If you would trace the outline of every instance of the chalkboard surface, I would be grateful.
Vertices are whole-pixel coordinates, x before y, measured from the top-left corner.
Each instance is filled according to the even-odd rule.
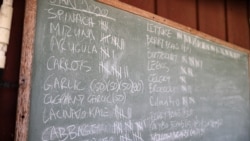
[[[38,0],[37,22],[32,75],[30,116],[28,137],[29,141],[143,141],[250,141],[250,125],[248,53],[227,47],[169,26],[102,4],[92,0]]]

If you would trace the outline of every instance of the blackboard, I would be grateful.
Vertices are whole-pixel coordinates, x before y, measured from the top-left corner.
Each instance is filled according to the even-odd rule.
[[[29,141],[135,141],[245,141],[250,141],[249,72],[249,52],[245,50],[223,42],[197,32],[190,32],[182,27],[164,23],[158,22],[157,17],[147,18],[139,13],[135,14],[92,0],[37,0],[36,23],[32,64],[32,70],[30,86],[30,106],[27,135]],[[132,8],[117,1],[106,1],[112,4]],[[26,81],[22,77],[21,81]]]

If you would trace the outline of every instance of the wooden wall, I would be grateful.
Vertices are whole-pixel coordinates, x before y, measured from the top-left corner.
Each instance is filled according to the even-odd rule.
[[[250,12],[250,2],[247,0],[120,0],[124,2],[159,15],[185,25],[196,29],[219,38],[230,42],[248,49],[250,49],[250,30],[249,26]],[[22,39],[23,23],[25,0],[14,0],[14,13],[12,25],[10,44],[8,48],[6,68],[4,72],[3,76],[0,80],[9,83],[14,84],[18,84],[19,75],[20,59]],[[10,141],[14,140],[16,106],[18,87],[6,87],[0,86],[0,141]],[[0,4],[3,2],[0,0]]]

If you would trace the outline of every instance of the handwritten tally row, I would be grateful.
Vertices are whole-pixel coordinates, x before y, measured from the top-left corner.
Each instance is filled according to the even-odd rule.
[[[46,128],[42,134],[42,141],[63,140],[61,141],[67,140],[71,140],[78,139],[83,137],[88,138],[95,135],[106,134],[106,136],[99,139],[101,140],[105,139],[105,141],[111,141],[115,140],[126,141],[143,141],[145,140],[142,135],[142,132],[150,128],[146,126],[150,126],[147,120],[135,121],[127,120],[129,121],[119,122],[117,121],[112,123],[106,124],[102,123],[92,124],[81,124],[77,125],[73,124],[66,126],[51,126]],[[190,137],[196,136],[200,136],[204,135],[209,128],[214,129],[218,128],[222,125],[223,121],[220,119],[208,120],[200,119],[195,120],[172,121],[164,126],[170,126],[164,128],[172,128],[171,132],[163,133],[158,133],[153,131],[155,127],[151,127],[151,132],[148,137],[153,141],[166,140],[173,140],[186,139]],[[182,130],[175,131],[175,128],[178,128]]]

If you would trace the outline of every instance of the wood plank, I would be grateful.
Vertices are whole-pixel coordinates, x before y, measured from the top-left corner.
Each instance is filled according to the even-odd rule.
[[[235,0],[227,0],[227,25],[228,37],[228,41],[235,44],[243,47],[247,49],[250,49],[250,44],[249,37],[250,39],[249,27],[248,14],[247,7],[248,3],[247,0],[233,1]]]
[[[26,0],[24,23],[23,41],[22,46],[21,68],[20,71],[19,90],[18,101],[17,105],[18,105],[16,120],[16,128],[15,141],[27,141],[28,128],[29,118],[30,95],[31,77],[32,65],[33,51],[33,47],[35,30],[35,19],[36,15],[37,1],[35,0]]]
[[[155,0],[120,0],[120,1],[134,6],[147,11],[153,13],[155,13]]]
[[[174,21],[190,27],[197,29],[197,9],[196,0],[157,0],[157,14],[164,17]]]
[[[199,30],[208,34],[214,36],[223,40],[226,40],[226,29],[225,4],[225,0],[198,0],[198,28]]]

